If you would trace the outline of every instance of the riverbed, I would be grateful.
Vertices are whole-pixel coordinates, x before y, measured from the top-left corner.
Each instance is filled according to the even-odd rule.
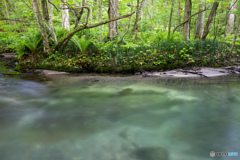
[[[240,144],[240,120],[239,116],[240,112],[240,77],[236,75],[208,78],[166,78],[152,77],[146,78],[131,75],[69,74],[67,75],[36,75],[11,77],[0,77],[0,160],[7,160],[131,160],[193,160],[227,159],[228,157],[210,157],[210,151],[221,152],[239,152]],[[240,157],[230,157],[232,159]]]

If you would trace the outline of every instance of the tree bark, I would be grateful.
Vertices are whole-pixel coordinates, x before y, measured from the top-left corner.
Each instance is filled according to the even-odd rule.
[[[168,37],[170,35],[171,31],[172,15],[173,14],[174,0],[172,0],[172,5],[170,15],[169,22],[168,33]]]
[[[235,14],[228,14],[228,12],[226,16],[227,18],[227,23],[225,28],[224,37],[225,39],[227,35],[228,34],[233,34],[234,28],[234,24],[236,16]],[[238,4],[233,2],[235,1],[233,1],[230,6],[230,8],[229,6],[230,10],[236,11],[237,5]]]
[[[48,37],[45,26],[44,26],[41,14],[40,13],[39,7],[37,1],[38,0],[32,0],[32,4],[34,13],[35,15],[40,28],[42,36],[44,49],[44,53],[47,53],[45,54],[50,55],[51,53],[51,51],[49,45]]]
[[[46,21],[44,22],[48,22],[49,21],[49,17],[48,10],[47,0],[41,0],[42,11],[43,19]]]
[[[238,16],[238,23],[236,28],[234,37],[233,41],[230,52],[228,53],[228,57],[232,54],[235,44],[238,32],[240,23],[240,16]]]
[[[68,30],[70,30],[69,15],[68,8],[67,10],[68,6],[66,4],[62,4],[62,9],[63,7],[62,14],[62,27]],[[63,0],[65,2],[68,0]]]
[[[195,34],[195,38],[200,39],[201,39],[203,32],[204,26],[204,22],[205,12],[203,12],[199,14],[198,15],[196,22]],[[203,10],[205,9],[204,2],[203,0],[199,0],[200,2],[198,11]]]
[[[203,34],[201,38],[203,40],[205,40],[210,30],[212,21],[215,16],[216,16],[216,12],[219,4],[219,2],[214,2],[214,3],[209,16],[205,27],[204,30]]]
[[[112,19],[118,17],[118,0],[108,0],[109,4],[108,13],[109,19]],[[118,34],[118,21],[113,21],[109,23],[109,37],[112,42],[114,36]]]
[[[191,19],[188,18],[191,16],[191,12],[192,4],[191,0],[185,0],[185,8],[184,17],[184,21],[188,19],[189,19],[187,23],[184,24],[183,29],[183,33],[184,39],[190,39],[190,23]]]

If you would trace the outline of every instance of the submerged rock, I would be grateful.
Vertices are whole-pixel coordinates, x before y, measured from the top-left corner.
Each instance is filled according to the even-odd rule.
[[[147,147],[145,148],[140,148],[132,152],[132,155],[138,159],[141,160],[169,160],[169,155],[168,151],[164,148],[160,147]]]

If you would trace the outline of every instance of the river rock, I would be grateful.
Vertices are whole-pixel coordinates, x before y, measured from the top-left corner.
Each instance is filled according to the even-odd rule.
[[[218,68],[202,67],[198,67],[196,70],[195,68],[189,69],[179,69],[162,72],[145,72],[141,75],[144,77],[177,77],[187,77],[185,78],[194,77],[206,77],[204,78],[213,77],[222,76],[230,74],[239,74],[240,69],[238,70],[239,67],[235,66],[233,67]]]

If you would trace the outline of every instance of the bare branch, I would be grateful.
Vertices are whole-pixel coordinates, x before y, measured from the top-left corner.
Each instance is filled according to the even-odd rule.
[[[26,21],[16,19],[12,19],[2,18],[4,19],[0,19],[0,20],[11,21],[16,21],[28,23],[30,22]]]
[[[48,0],[48,4],[49,3],[54,6],[54,8],[58,11],[60,10],[54,5],[56,4],[54,4]]]
[[[75,26],[74,29],[77,28],[80,21],[84,12],[84,8],[83,7],[79,13],[79,17],[78,15],[77,18],[75,22]],[[85,0],[82,0],[82,6],[85,6]]]
[[[68,8],[65,9],[69,9],[73,10],[74,14],[77,15],[76,10],[68,3],[63,0],[60,1],[68,7]]]
[[[228,11],[227,10],[227,15],[228,15],[233,6],[237,3],[238,0],[236,0],[230,7]]]
[[[30,9],[33,10],[24,0],[20,0]]]
[[[173,33],[177,30],[176,29],[182,25],[183,25],[189,21],[192,17],[203,12],[207,10],[211,10],[208,8],[203,10],[202,10],[192,15],[185,21],[180,24],[174,28]]]

